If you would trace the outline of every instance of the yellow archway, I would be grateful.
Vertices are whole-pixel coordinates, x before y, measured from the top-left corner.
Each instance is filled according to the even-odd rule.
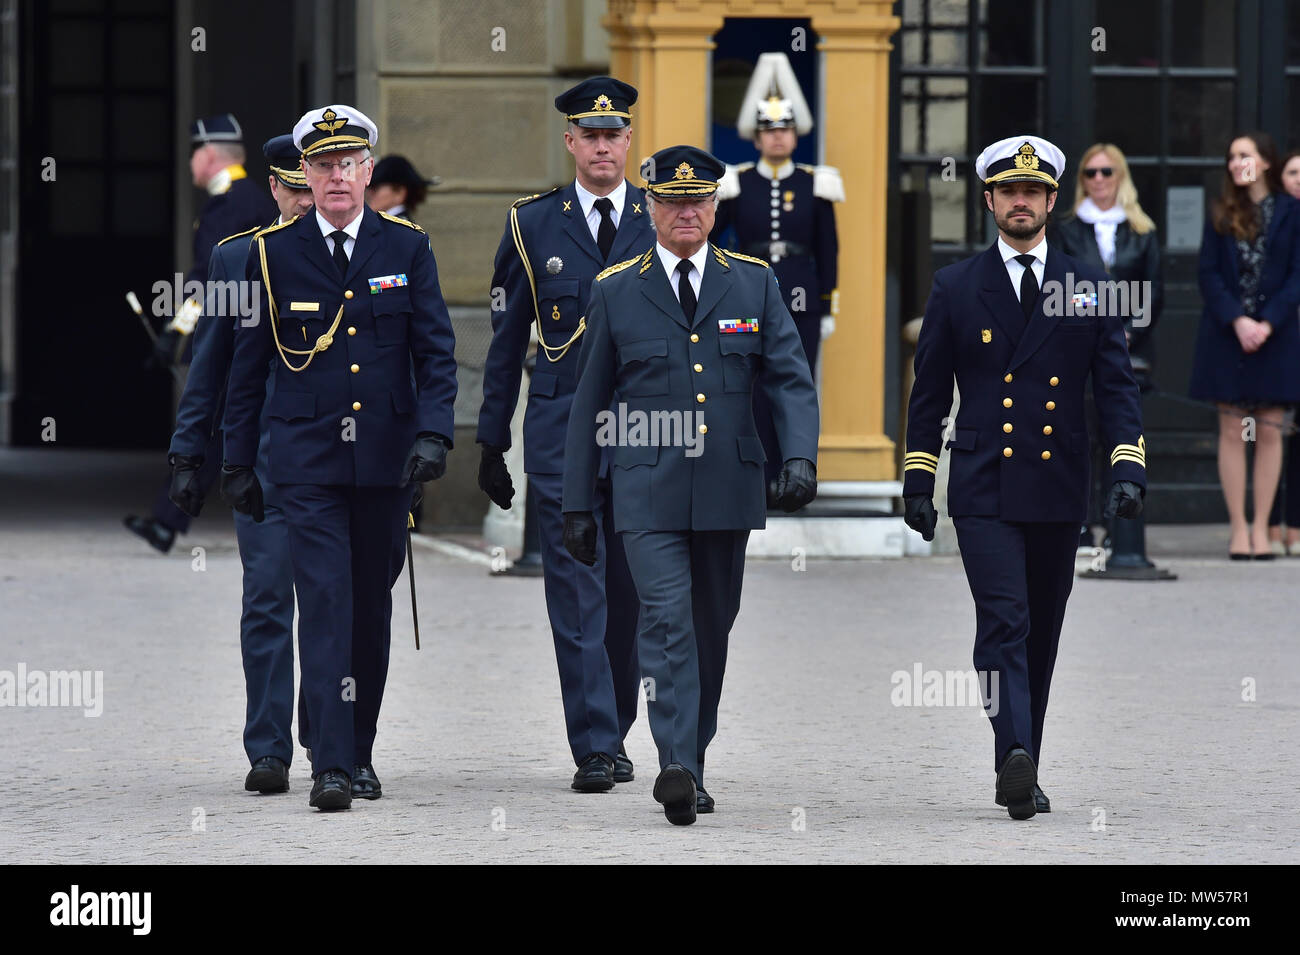
[[[822,415],[818,475],[821,480],[896,480],[895,444],[883,433],[885,326],[886,214],[888,142],[888,60],[891,36],[901,24],[886,0],[611,0],[605,23],[610,35],[611,73],[639,88],[632,155],[639,157],[676,142],[707,146],[711,40],[728,17],[810,18],[823,60],[823,88],[836,94],[825,98],[818,115],[827,133],[823,162],[841,169],[848,199],[838,207],[840,308],[836,331],[822,355]]]

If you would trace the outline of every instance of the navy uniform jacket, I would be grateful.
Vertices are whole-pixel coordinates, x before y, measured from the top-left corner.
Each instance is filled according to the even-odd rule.
[[[341,280],[314,212],[257,233],[247,261],[246,276],[260,283],[260,316],[256,326],[237,325],[225,421],[225,459],[231,465],[253,465],[257,449],[257,420],[266,386],[266,364],[275,357],[274,395],[268,400],[271,457],[270,480],[277,484],[400,486],[402,469],[417,433],[430,432],[453,438],[453,405],[457,389],[453,331],[441,293],[430,241],[421,229],[403,220],[383,217],[366,206],[346,276]],[[314,355],[303,371],[293,372],[279,355],[272,332],[273,311],[278,317],[281,346],[305,351],[333,328],[330,347]],[[380,289],[370,281],[403,276],[408,284]],[[308,356],[288,354],[295,368],[303,365]],[[259,253],[259,241],[265,250],[266,274]]]
[[[495,259],[492,289],[504,289],[504,308],[493,311],[493,336],[484,367],[483,397],[476,440],[505,450],[511,446],[510,424],[516,406],[530,329],[536,322],[546,344],[557,347],[553,362],[539,346],[535,369],[531,377],[524,424],[524,467],[528,473],[559,474],[564,471],[563,453],[566,428],[576,380],[581,338],[559,357],[558,349],[571,339],[587,311],[588,295],[596,274],[653,241],[654,231],[645,209],[644,192],[628,183],[609,262],[602,261],[572,184],[515,202]],[[546,268],[552,259],[559,259],[559,272]],[[518,220],[518,236],[512,226]]]
[[[203,206],[196,224],[193,239],[193,263],[186,280],[202,282],[206,279],[212,251],[220,241],[227,237],[276,221],[278,211],[265,186],[244,175],[233,180],[225,192],[209,197]],[[242,268],[231,277],[237,279],[242,278]]]
[[[1215,402],[1260,401],[1279,404],[1300,402],[1300,327],[1295,316],[1300,305],[1300,203],[1285,193],[1276,193],[1274,210],[1266,241],[1266,253],[1254,318],[1268,321],[1274,329],[1261,348],[1250,354],[1244,353],[1231,323],[1244,313],[1235,237],[1216,232],[1211,218],[1207,216],[1199,257],[1199,283],[1204,304],[1196,346],[1190,389],[1191,397]]]
[[[616,530],[721,530],[765,527],[764,451],[753,421],[751,389],[758,375],[771,400],[776,430],[786,457],[816,461],[819,426],[817,396],[797,332],[767,263],[710,248],[693,323],[688,323],[653,246],[637,257],[603,272],[592,288],[579,367],[580,377],[567,432],[563,511],[591,511],[599,456],[597,414],[615,399],[629,412],[679,411],[683,426],[698,430],[697,411],[703,415],[702,453],[690,458],[680,446],[615,444],[612,459],[613,505]],[[758,321],[757,331],[722,332],[720,323],[737,320]]]
[[[996,243],[984,252],[936,272],[914,359],[916,379],[910,396],[903,495],[932,494],[940,446],[952,402],[954,375],[961,397],[959,413],[946,447],[951,449],[947,512],[954,517],[980,515],[1022,522],[1082,522],[1086,519],[1089,484],[1089,441],[1085,420],[1085,382],[1090,372],[1098,414],[1111,455],[1112,478],[1146,486],[1139,390],[1131,370],[1121,317],[1069,316],[1049,317],[1043,312],[1051,281],[1065,285],[1067,272],[1073,272],[1074,282],[1103,280],[1105,274],[1065,255],[1049,244],[1039,302],[1018,341],[1015,332],[1022,312]]]
[[[193,335],[193,358],[177,413],[176,426],[169,451],[176,454],[203,455],[210,438],[220,426],[234,347],[235,327],[238,319],[230,306],[241,301],[236,285],[232,296],[221,283],[242,283],[254,228],[222,239],[212,251],[207,276],[210,283],[203,314],[199,319]],[[263,438],[260,444],[256,468],[263,481],[269,480],[265,437],[267,423],[263,413],[258,429]]]
[[[729,225],[735,229],[738,251],[770,262],[789,309],[795,288],[804,288],[804,309],[794,317],[818,319],[832,312],[831,300],[837,286],[838,244],[833,204],[826,188],[815,188],[815,167],[797,163],[783,180],[771,180],[759,173],[753,163],[745,163],[736,169],[740,192],[733,198],[725,198],[719,204],[712,236],[716,242]],[[784,256],[772,255],[772,242],[785,242],[790,251]]]

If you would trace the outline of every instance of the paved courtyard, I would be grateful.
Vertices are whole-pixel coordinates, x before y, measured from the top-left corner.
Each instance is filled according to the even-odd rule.
[[[975,616],[958,558],[810,561],[800,572],[784,561],[749,562],[707,782],[719,810],[688,829],[669,826],[650,795],[657,761],[643,714],[627,741],[638,779],[605,795],[575,795],[540,579],[491,579],[485,566],[423,540],[414,551],[424,649],[414,651],[406,574],[395,587],[392,665],[374,760],[386,797],[326,816],[308,809],[309,771],[301,750],[294,756],[291,793],[267,797],[243,792],[243,685],[238,642],[240,567],[229,515],[216,499],[169,556],[159,555],[121,529],[121,514],[148,507],[158,456],[0,450],[0,670],[102,670],[102,716],[67,707],[0,707],[0,748],[10,779],[0,826],[0,856],[15,862],[934,862],[1298,862],[1296,796],[1300,775],[1299,560],[1230,565],[1224,528],[1152,528],[1150,553],[1180,576],[1173,583],[1076,582],[1062,640],[1039,775],[1054,812],[1017,824],[993,804],[992,733],[978,707],[895,706],[897,672],[969,670]],[[192,548],[201,546],[206,569],[196,570]]]

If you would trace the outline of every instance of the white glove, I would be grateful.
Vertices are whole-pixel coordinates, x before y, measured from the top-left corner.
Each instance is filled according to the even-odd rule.
[[[826,315],[821,318],[820,325],[820,339],[823,341],[835,332],[835,319],[833,315]]]

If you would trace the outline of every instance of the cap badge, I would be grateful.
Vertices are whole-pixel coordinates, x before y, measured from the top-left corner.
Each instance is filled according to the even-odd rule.
[[[561,272],[564,264],[561,258],[557,256],[552,256],[546,261],[545,266],[548,274],[555,275]]]
[[[596,98],[592,109],[595,111],[602,111],[606,112],[615,110],[613,104],[608,95],[602,94]]]
[[[321,121],[313,124],[314,127],[331,136],[341,128],[346,125],[347,121],[346,117],[340,119],[333,109],[327,109],[324,113]]]
[[[1037,170],[1039,167],[1039,160],[1031,143],[1026,142],[1020,147],[1014,161],[1017,168],[1030,170]]]
[[[678,180],[689,180],[695,178],[695,172],[692,166],[683,161],[676,169],[673,177]]]
[[[776,123],[782,119],[784,114],[783,102],[778,96],[771,96],[766,101],[764,105],[764,111],[768,120]]]

